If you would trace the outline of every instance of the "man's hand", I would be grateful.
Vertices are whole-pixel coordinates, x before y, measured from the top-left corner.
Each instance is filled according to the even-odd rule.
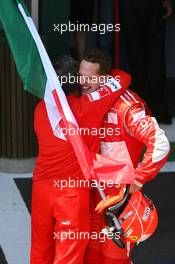
[[[170,0],[163,0],[163,6],[165,10],[165,15],[162,17],[165,19],[171,15],[172,13],[172,1]]]

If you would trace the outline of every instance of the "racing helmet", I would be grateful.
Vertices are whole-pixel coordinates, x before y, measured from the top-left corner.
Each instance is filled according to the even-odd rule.
[[[151,199],[150,199],[140,191],[133,193],[128,201],[126,206],[120,215],[118,219],[124,232],[122,236],[124,237],[126,241],[135,242],[141,242],[147,239],[153,234],[157,227],[158,223],[158,215],[157,210],[154,205]]]
[[[141,242],[149,238],[153,234],[157,227],[158,223],[158,215],[157,210],[154,205],[151,199],[150,199],[144,194],[140,191],[135,192],[131,194],[127,190],[126,194],[121,201],[117,204],[108,208],[106,211],[106,220],[110,229],[114,231],[114,216],[115,216],[118,223],[119,228],[114,232],[119,231],[120,236],[121,240],[129,241],[135,243]],[[113,221],[113,226],[112,224]]]

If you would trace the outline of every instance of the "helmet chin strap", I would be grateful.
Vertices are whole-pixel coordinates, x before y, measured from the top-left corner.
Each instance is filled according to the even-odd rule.
[[[116,215],[118,211],[121,207],[126,201],[128,197],[129,193],[130,185],[127,185],[126,188],[123,198],[116,204],[107,208],[105,212],[105,218],[108,225],[109,232],[112,233],[112,239],[116,245],[120,247],[120,248],[124,248],[125,246],[125,245],[120,236],[124,233],[119,221],[118,220]],[[97,185],[97,188],[101,197],[105,204],[108,200],[104,192],[100,187],[98,183]]]

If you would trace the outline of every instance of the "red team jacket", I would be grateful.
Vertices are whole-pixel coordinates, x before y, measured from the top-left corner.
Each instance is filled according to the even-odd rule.
[[[67,141],[61,139],[54,136],[49,121],[45,104],[42,100],[36,107],[34,118],[34,126],[38,141],[39,148],[39,152],[34,171],[33,180],[39,180],[47,178],[59,177],[64,179],[68,177],[79,178],[83,177],[80,167],[71,144]],[[109,82],[91,94],[79,97],[73,96],[68,96],[68,101],[78,123],[80,128],[88,128],[90,132],[95,128],[98,130],[102,125],[102,121],[105,115],[116,100],[128,87],[131,81],[131,76],[122,71],[118,71],[120,78],[120,84],[114,79],[109,80]],[[83,135],[85,141],[89,149],[94,152],[99,153],[100,149],[100,137],[91,133]]]
[[[154,178],[166,161],[169,153],[170,148],[168,140],[163,130],[159,128],[158,124],[155,118],[150,116],[149,111],[145,107],[144,102],[140,99],[138,95],[127,89],[114,104],[107,114],[103,123],[104,127],[107,129],[111,128],[114,134],[110,135],[106,135],[106,136],[101,144],[101,153],[108,157],[113,158],[126,163],[136,168],[136,180],[143,184],[148,181]],[[146,146],[146,151],[140,164],[138,165],[143,149],[144,145]]]

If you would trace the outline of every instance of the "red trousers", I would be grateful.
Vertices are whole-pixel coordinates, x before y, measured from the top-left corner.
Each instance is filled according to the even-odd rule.
[[[33,182],[32,197],[32,220],[31,227],[32,225],[31,244],[31,259],[30,264],[82,264],[84,255],[88,242],[88,237],[80,237],[81,233],[90,232],[89,217],[89,189],[81,188],[65,188],[62,190],[56,187],[54,189],[54,184],[52,179],[48,179],[44,180]]]
[[[104,222],[102,216],[95,213],[94,208],[98,200],[94,199],[94,195],[92,192],[91,207],[91,217],[89,214],[89,189],[81,188],[65,188],[61,191],[58,187],[54,187],[53,179],[34,181],[32,191],[32,212],[31,259],[30,264],[109,264],[131,264],[129,256],[129,247],[127,247],[123,250],[119,249],[112,240],[105,240],[105,242],[99,238],[97,239],[89,239],[89,236],[81,235],[82,234],[90,234],[93,232],[100,233],[102,227],[104,227]],[[91,231],[90,228],[89,219],[91,219]]]

